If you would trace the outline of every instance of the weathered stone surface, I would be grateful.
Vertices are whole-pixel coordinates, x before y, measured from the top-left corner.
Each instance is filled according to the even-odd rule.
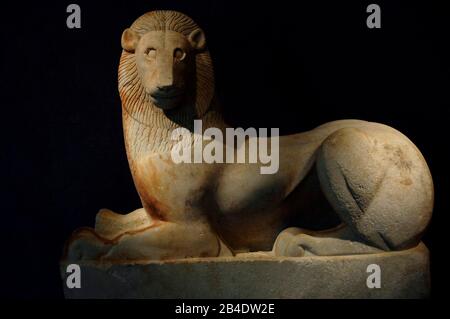
[[[397,252],[385,252],[373,254],[326,257],[321,256],[309,257],[266,257],[255,254],[241,254],[237,257],[199,258],[169,261],[159,261],[117,264],[94,262],[85,262],[81,263],[81,289],[69,289],[64,285],[65,298],[426,298],[429,294],[429,258],[427,248],[421,243],[415,248]],[[378,264],[381,268],[381,288],[368,288],[366,282],[369,275],[366,270],[369,264]],[[61,262],[61,272],[64,283],[67,275],[65,271],[67,263]]]
[[[433,208],[434,194],[432,178],[425,159],[412,141],[395,129],[382,124],[356,120],[332,121],[307,132],[283,136],[243,136],[239,146],[222,139],[231,128],[226,123],[215,90],[213,67],[204,32],[192,19],[181,13],[172,11],[153,11],[140,17],[122,33],[122,53],[119,66],[119,91],[121,99],[125,142],[131,174],[143,206],[126,216],[102,209],[97,216],[94,228],[78,228],[67,242],[63,260],[82,265],[82,289],[65,290],[68,297],[91,297],[286,298],[417,298],[428,295],[428,253],[423,245],[403,251],[418,244],[430,220]],[[212,133],[218,152],[235,154],[243,149],[246,160],[185,162],[174,160],[173,151],[210,146]],[[263,161],[249,145],[264,143],[276,160],[272,174],[262,174]],[[367,265],[375,263],[382,267],[382,289],[369,289],[366,285]],[[184,131],[187,139],[179,146],[177,130]],[[331,219],[323,226],[312,221]],[[202,129],[196,130],[197,121],[201,121]]]
[[[417,245],[429,222],[433,207],[433,182],[425,160],[415,145],[403,134],[383,124],[354,120],[332,121],[307,132],[270,138],[271,154],[276,154],[276,170],[271,174],[261,174],[262,160],[227,163],[220,161],[190,163],[174,161],[172,151],[180,145],[172,133],[182,128],[188,137],[182,149],[209,145],[210,138],[201,137],[210,129],[225,137],[230,127],[226,124],[215,91],[213,67],[204,32],[192,19],[181,13],[173,11],[153,11],[140,17],[122,33],[121,43],[123,49],[119,67],[119,90],[122,102],[125,143],[132,176],[143,207],[125,216],[103,209],[97,216],[95,228],[82,228],[73,233],[67,244],[65,257],[75,262],[101,260],[118,261],[179,259],[193,257],[217,257],[249,251],[273,251],[277,256],[296,257],[312,255],[327,256],[396,251]],[[228,144],[220,138],[215,138],[219,150],[244,151],[245,158],[258,153],[254,148],[251,152],[249,145],[267,141],[268,139],[248,136],[240,146]],[[304,220],[325,220],[321,216],[336,216],[342,224],[338,227],[333,223],[322,225],[304,224]],[[194,120],[201,121],[203,129],[195,130]]]

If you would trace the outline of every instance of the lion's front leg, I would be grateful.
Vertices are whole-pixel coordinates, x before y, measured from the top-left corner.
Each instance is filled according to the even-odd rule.
[[[208,225],[203,223],[196,223],[182,224],[170,222],[157,221],[145,228],[134,231],[128,231],[113,239],[112,240],[102,237],[92,229],[84,228],[74,234],[68,244],[66,258],[69,260],[101,260],[105,261],[124,260],[162,260],[195,257],[214,257],[219,255],[221,248],[219,239],[210,229]]]
[[[137,231],[149,227],[153,222],[150,216],[145,210],[144,208],[141,208],[127,214],[118,214],[108,209],[102,209],[98,212],[96,216],[95,227],[95,232],[100,236],[112,240],[117,237],[124,233],[131,231]]]

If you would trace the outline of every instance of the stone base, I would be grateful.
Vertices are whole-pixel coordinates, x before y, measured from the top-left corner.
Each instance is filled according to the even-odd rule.
[[[152,261],[128,264],[89,262],[80,263],[81,273],[81,288],[67,288],[66,279],[68,275],[66,271],[67,263],[61,261],[61,270],[66,298],[284,298],[429,298],[430,283],[429,268],[429,253],[425,245],[421,243],[417,247],[404,251],[362,255],[326,257],[310,257],[286,258],[251,255],[243,257],[198,258],[159,262]],[[368,273],[366,268],[371,264],[378,264],[381,269],[381,288],[367,288]]]

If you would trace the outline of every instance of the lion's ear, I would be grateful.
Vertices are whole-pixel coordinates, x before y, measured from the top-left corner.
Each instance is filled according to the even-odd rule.
[[[201,29],[197,28],[189,34],[188,39],[193,48],[197,50],[203,50],[206,46],[206,41],[204,32]]]
[[[124,50],[131,53],[135,53],[134,52],[140,39],[140,36],[134,31],[129,28],[128,28],[123,31],[121,41],[121,45]]]

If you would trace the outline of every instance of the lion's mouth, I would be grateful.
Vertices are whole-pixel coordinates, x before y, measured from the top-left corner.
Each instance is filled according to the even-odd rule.
[[[151,94],[152,98],[157,99],[170,99],[177,98],[182,96],[182,93],[155,93]]]
[[[158,91],[150,94],[150,96],[156,106],[161,108],[164,109],[170,109],[176,107],[181,99],[183,95],[183,92],[179,91],[164,92]]]

